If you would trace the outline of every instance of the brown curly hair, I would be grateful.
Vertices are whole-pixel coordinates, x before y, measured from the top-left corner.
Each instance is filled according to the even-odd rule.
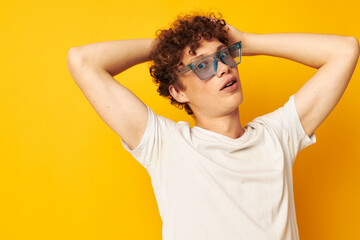
[[[193,112],[188,104],[177,102],[171,95],[169,91],[169,86],[174,85],[181,89],[185,89],[178,80],[178,77],[176,73],[177,68],[183,64],[180,61],[184,48],[190,46],[189,55],[196,55],[195,50],[200,46],[199,41],[203,38],[209,40],[215,38],[226,45],[228,45],[228,37],[226,24],[225,20],[221,19],[221,13],[218,18],[214,13],[205,14],[197,13],[196,14],[181,16],[181,14],[168,30],[158,30],[156,34],[157,36],[157,41],[150,54],[150,58],[153,62],[150,68],[150,74],[154,79],[155,84],[158,86],[157,92],[158,90],[159,95],[169,98],[172,104],[181,109],[185,107],[185,109],[188,114],[193,116]]]

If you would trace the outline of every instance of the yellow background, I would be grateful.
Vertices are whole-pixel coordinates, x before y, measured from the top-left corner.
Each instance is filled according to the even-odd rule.
[[[134,38],[152,38],[157,29],[168,27],[177,14],[197,9],[220,11],[228,22],[245,32],[262,33],[301,32],[348,35],[360,38],[359,2],[354,0],[320,0],[227,1],[199,0],[167,1],[163,0],[143,1],[84,1],[8,1],[2,4],[0,12],[1,48],[0,124],[0,239],[156,239],[161,239],[162,224],[149,177],[145,169],[122,148],[119,137],[100,119],[70,76],[66,63],[66,56],[69,48],[95,42]],[[359,101],[360,79],[358,66],[343,97],[336,108],[316,131],[317,143],[305,149],[298,155],[293,168],[295,200],[300,239],[360,239],[359,225],[360,205],[360,131],[358,125],[360,121]],[[289,60],[266,56],[244,57],[239,67],[244,94],[244,101],[240,108],[242,124],[280,107],[314,74],[316,70]],[[176,121],[184,120],[193,123],[191,118],[158,95],[148,72],[148,64],[144,63],[130,69],[114,78],[131,90],[157,113]]]

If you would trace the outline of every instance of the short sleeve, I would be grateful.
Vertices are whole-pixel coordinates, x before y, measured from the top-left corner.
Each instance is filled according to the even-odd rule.
[[[272,129],[279,139],[284,148],[287,148],[290,154],[291,159],[291,163],[293,164],[298,153],[303,149],[315,143],[316,143],[316,137],[314,132],[311,136],[307,135],[302,125],[298,114],[296,108],[295,104],[294,95],[291,95],[288,101],[283,106],[272,112],[256,119],[264,123]]]
[[[146,128],[142,138],[139,144],[135,149],[131,150],[129,146],[121,139],[120,139],[123,146],[143,167],[149,170],[150,166],[156,162],[157,162],[161,153],[164,139],[172,130],[176,128],[176,123],[171,120],[156,114],[146,105],[148,112],[148,120]]]

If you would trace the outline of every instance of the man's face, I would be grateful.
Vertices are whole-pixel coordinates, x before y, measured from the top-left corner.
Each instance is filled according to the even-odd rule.
[[[196,117],[200,115],[204,115],[207,117],[222,117],[235,111],[242,102],[243,98],[242,89],[237,66],[231,68],[220,61],[218,61],[218,65],[216,75],[206,80],[200,80],[192,70],[184,74],[179,74],[179,80],[184,88],[186,90],[181,90],[185,97],[180,100],[188,103]],[[196,55],[190,55],[189,52],[190,48],[186,46],[181,62],[186,65],[196,60],[200,56],[205,56],[213,53],[226,46],[217,39],[212,39],[210,40],[200,40],[200,47],[196,51]],[[223,88],[225,84],[226,84],[232,81],[237,81],[232,86]]]

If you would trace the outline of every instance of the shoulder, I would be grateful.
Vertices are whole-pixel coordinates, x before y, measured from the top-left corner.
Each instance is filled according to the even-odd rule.
[[[162,138],[163,139],[167,138],[172,135],[175,137],[176,136],[181,135],[184,137],[190,137],[191,128],[189,123],[185,121],[175,121],[169,118],[159,114],[155,113],[152,109],[148,107],[149,117],[148,126],[147,124],[146,132],[148,135],[152,135],[158,138]]]
[[[291,95],[288,100],[281,106],[271,112],[257,117],[252,120],[248,125],[258,129],[262,128],[271,134],[276,135],[279,139],[288,131],[291,126],[291,122],[297,119],[298,117],[295,109],[294,96],[295,95]]]
[[[293,95],[291,96],[290,96],[287,102],[281,106],[274,110],[266,114],[257,117],[252,120],[252,122],[254,122],[267,125],[277,125],[281,124],[288,115],[291,114],[293,109],[295,109],[294,99],[294,95]]]

